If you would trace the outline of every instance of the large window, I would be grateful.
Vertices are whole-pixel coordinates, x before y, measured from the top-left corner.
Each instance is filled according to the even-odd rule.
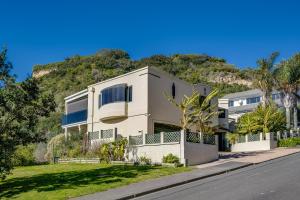
[[[259,103],[260,101],[260,97],[254,97],[250,98],[247,98],[247,104]]]
[[[228,106],[231,107],[235,106],[234,105],[234,101],[230,100],[228,102]]]
[[[122,102],[126,101],[131,102],[132,100],[132,86],[127,87],[125,84],[119,84],[121,85],[116,85],[105,89],[101,91],[101,94],[99,95],[99,99],[101,99],[101,103],[99,100],[99,105],[105,105],[111,103],[118,102]]]

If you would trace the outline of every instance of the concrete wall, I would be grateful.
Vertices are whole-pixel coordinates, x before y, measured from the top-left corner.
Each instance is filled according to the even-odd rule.
[[[151,159],[152,163],[161,163],[164,156],[170,153],[174,155],[178,156],[181,164],[194,165],[201,164],[213,161],[218,159],[218,146],[216,142],[216,145],[203,144],[203,142],[199,143],[194,143],[186,142],[186,138],[184,133],[185,132],[181,131],[180,142],[169,143],[151,144],[147,144],[143,143],[143,145],[131,146],[128,150],[129,161],[138,161],[141,156],[144,156]],[[217,142],[217,137],[216,140]]]
[[[268,134],[267,132],[265,140],[263,140],[262,135],[261,133],[260,136],[260,140],[258,141],[248,141],[248,135],[246,135],[246,142],[242,143],[237,143],[232,145],[231,147],[231,151],[234,152],[243,152],[260,151],[269,150],[277,147],[277,141],[273,140],[269,132]]]

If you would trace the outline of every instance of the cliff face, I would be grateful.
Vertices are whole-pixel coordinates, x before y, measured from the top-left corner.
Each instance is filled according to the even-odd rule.
[[[41,70],[33,71],[32,76],[35,78],[40,78],[50,73],[56,69],[49,69],[47,70],[46,68],[45,70]]]
[[[228,84],[234,84],[243,85],[249,87],[253,86],[252,85],[252,81],[248,79],[243,79],[234,74],[230,73],[226,73],[218,72],[220,73],[215,73],[210,75],[209,78],[210,82],[215,83],[223,84],[221,83]]]

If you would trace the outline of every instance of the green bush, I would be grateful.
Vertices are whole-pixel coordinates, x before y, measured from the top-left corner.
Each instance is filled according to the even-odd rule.
[[[150,165],[151,163],[151,159],[145,156],[141,156],[140,158],[139,156],[139,163]]]
[[[16,166],[23,166],[34,165],[35,163],[34,150],[35,152],[36,145],[32,144],[31,144],[27,146],[21,146],[23,145],[18,146],[17,149],[14,154],[12,160],[13,165]]]
[[[281,147],[294,147],[298,145],[300,145],[300,138],[289,138],[287,139],[283,139],[278,141],[278,146]]]
[[[177,156],[170,153],[171,154],[169,154],[165,156],[163,156],[163,163],[172,163],[179,164],[179,158]]]

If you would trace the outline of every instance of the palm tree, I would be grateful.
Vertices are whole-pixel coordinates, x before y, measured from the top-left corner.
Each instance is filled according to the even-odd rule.
[[[270,101],[272,91],[274,84],[274,78],[272,73],[275,67],[274,66],[275,61],[279,54],[278,52],[275,52],[271,54],[269,58],[265,58],[257,60],[258,69],[255,71],[253,85],[256,88],[261,90],[262,92],[262,104],[264,108]]]
[[[276,85],[278,90],[282,92],[282,99],[286,112],[286,125],[289,130],[291,126],[291,110],[293,113],[294,125],[294,129],[298,128],[297,127],[298,122],[297,113],[297,104],[299,97],[297,93],[298,89],[299,89],[300,79],[300,52],[289,59],[281,62],[277,67],[277,68],[274,73],[276,77]]]
[[[165,95],[169,102],[171,103],[179,109],[181,113],[181,117],[180,121],[181,127],[185,132],[188,129],[191,124],[193,120],[193,114],[191,110],[191,108],[195,101],[197,101],[199,98],[199,93],[194,91],[193,92],[191,96],[184,95],[184,96],[180,102],[176,102],[176,100],[172,97],[168,95],[165,92]]]
[[[198,131],[202,133],[209,133],[213,132],[212,122],[213,118],[214,118],[219,115],[220,111],[216,111],[218,106],[217,104],[211,105],[211,100],[215,97],[216,97],[218,93],[218,89],[215,89],[209,93],[202,101],[195,101],[193,106],[192,108],[193,122],[195,125]]]

